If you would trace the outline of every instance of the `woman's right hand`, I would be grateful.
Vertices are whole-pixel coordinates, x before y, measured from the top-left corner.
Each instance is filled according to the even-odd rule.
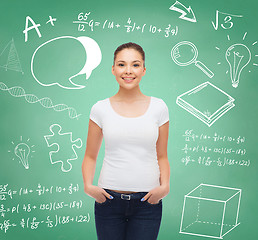
[[[105,202],[106,200],[106,198],[111,199],[113,199],[113,196],[112,196],[103,189],[97,186],[92,185],[84,188],[85,193],[96,200],[96,202],[101,203]]]

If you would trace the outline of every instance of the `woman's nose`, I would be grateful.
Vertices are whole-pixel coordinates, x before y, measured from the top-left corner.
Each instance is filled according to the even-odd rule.
[[[129,66],[126,66],[125,71],[127,74],[131,73],[132,69],[131,70],[131,66],[127,65]]]

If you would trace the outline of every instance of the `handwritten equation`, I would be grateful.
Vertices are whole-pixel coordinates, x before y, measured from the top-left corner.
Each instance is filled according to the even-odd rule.
[[[153,34],[163,34],[163,36],[167,38],[170,36],[175,36],[177,35],[179,30],[178,26],[174,26],[170,24],[166,24],[168,25],[164,27],[163,26],[149,25],[145,23],[141,24],[139,24],[135,22],[129,17],[125,23],[123,24],[107,19],[103,21],[96,20],[92,19],[90,19],[90,16],[91,12],[85,13],[82,12],[78,14],[77,19],[73,21],[73,24],[75,24],[79,26],[77,28],[79,32],[84,32],[88,27],[90,31],[94,31],[96,28],[103,29],[118,29],[123,28],[125,29],[127,33],[134,32],[139,32],[143,33],[147,32]]]
[[[246,153],[246,149],[237,148],[237,149],[222,147],[210,147],[201,145],[197,145],[192,147],[189,147],[188,144],[185,144],[185,146],[182,150],[187,154],[190,152],[196,152],[211,153],[228,154],[233,154],[233,153],[237,155],[245,155]]]
[[[60,202],[52,202],[36,204],[27,203],[25,204],[20,204],[14,205],[10,207],[5,207],[4,203],[0,205],[0,215],[1,217],[5,217],[7,213],[11,213],[12,214],[16,213],[18,214],[23,212],[27,212],[28,213],[33,212],[37,210],[46,211],[53,211],[66,208],[74,209],[78,209],[82,208],[83,203],[82,200],[78,200],[80,201],[74,201],[68,202],[64,201]]]
[[[205,134],[203,133],[197,134],[192,130],[186,130],[182,136],[185,142],[181,150],[184,155],[181,159],[181,162],[186,166],[192,164],[196,164],[206,166],[215,166],[219,167],[230,166],[234,166],[249,167],[251,163],[250,159],[247,158],[247,149],[245,148],[246,138],[243,136],[227,136],[216,133],[212,135]]]
[[[181,161],[184,165],[188,165],[190,163],[196,163],[200,165],[208,166],[212,166],[213,165],[221,167],[224,166],[231,166],[235,165],[240,166],[244,166],[249,167],[251,162],[250,162],[249,158],[248,160],[240,160],[232,159],[224,157],[224,158],[219,157],[216,159],[215,160],[211,157],[200,156],[196,158],[188,155],[181,159]]]
[[[71,183],[63,186],[54,185],[48,186],[39,183],[33,187],[13,187],[8,184],[0,184],[0,229],[5,233],[10,229],[19,227],[25,229],[35,230],[40,226],[44,226],[51,228],[70,223],[88,223],[90,220],[90,214],[85,212],[83,201],[74,196],[75,194],[79,192],[79,185]],[[67,214],[67,212],[73,212],[73,217],[71,214]],[[61,200],[57,201],[57,197],[61,198]],[[50,199],[51,196],[54,200],[45,200]],[[59,214],[63,211],[66,214]],[[53,216],[48,214],[53,213]],[[62,197],[67,196],[65,199]]]
[[[190,130],[186,130],[182,137],[184,137],[186,142],[198,140],[210,140],[214,142],[222,141],[223,142],[236,142],[237,144],[244,143],[245,141],[245,137],[240,136],[234,137],[222,135],[220,135],[216,133],[212,136],[205,134],[201,133],[196,135],[192,129]]]
[[[19,196],[33,194],[35,194],[39,196],[45,194],[62,193],[66,193],[70,195],[74,193],[79,191],[79,186],[77,183],[76,185],[70,184],[71,185],[65,187],[57,186],[52,186],[46,187],[48,186],[43,186],[40,184],[38,184],[36,189],[33,189],[25,187],[21,187],[18,189],[13,189],[9,188],[8,184],[1,184],[0,187],[0,201],[3,201],[7,199],[8,196],[11,199],[13,199],[13,197],[18,195]]]
[[[58,226],[61,225],[65,225],[71,223],[87,223],[90,221],[90,217],[89,213],[85,215],[71,216],[63,216],[55,215],[53,219],[49,216],[47,216],[45,220],[41,220],[37,219],[38,218],[34,216],[30,218],[23,218],[18,222],[13,222],[9,219],[2,222],[0,222],[0,230],[6,233],[10,228],[19,227],[23,229],[29,229],[34,230],[38,229],[40,225],[44,225],[49,228],[53,228]]]

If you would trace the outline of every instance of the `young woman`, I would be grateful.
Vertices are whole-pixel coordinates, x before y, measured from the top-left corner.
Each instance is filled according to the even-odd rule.
[[[169,193],[169,185],[170,171],[167,150],[169,123],[168,109],[164,101],[158,98],[144,95],[141,91],[139,84],[146,71],[145,64],[145,53],[139,45],[130,42],[119,46],[114,53],[114,63],[112,67],[112,73],[115,77],[119,85],[119,91],[113,96],[97,102],[91,109],[85,155],[82,166],[82,170],[84,182],[84,189],[87,194],[95,199],[95,220],[98,240],[152,240],[157,239],[162,215],[162,199]],[[97,157],[104,136],[105,143],[105,155],[97,187],[93,185]]]

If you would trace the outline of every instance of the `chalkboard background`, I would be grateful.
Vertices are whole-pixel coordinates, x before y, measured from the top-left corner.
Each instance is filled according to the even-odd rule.
[[[147,72],[141,83],[143,94],[162,98],[168,106],[170,114],[170,131],[168,153],[171,169],[171,191],[164,201],[164,211],[159,239],[198,239],[222,237],[226,239],[256,239],[257,229],[257,140],[257,95],[258,51],[257,16],[258,2],[253,0],[243,1],[163,1],[83,1],[76,0],[63,2],[43,1],[6,1],[1,4],[0,67],[1,147],[0,202],[0,239],[96,239],[93,208],[94,201],[84,193],[81,171],[81,165],[85,150],[90,108],[95,102],[114,95],[119,88],[111,72],[114,51],[118,45],[131,41],[141,44],[146,53]],[[86,81],[85,73],[72,79],[73,83],[84,87],[76,89],[63,88],[69,84],[68,78],[78,73],[84,67],[87,55],[82,44],[75,38],[88,37],[96,42],[101,51],[102,59]],[[184,41],[188,44],[180,44],[186,52],[185,61],[191,61],[192,52],[189,41],[195,46],[198,52],[197,60],[202,62],[213,74],[211,78],[192,63],[184,67],[172,60],[171,51],[174,46]],[[243,68],[237,88],[232,86],[230,71],[240,72],[242,63]],[[104,154],[104,143],[98,156],[95,184],[98,177]],[[234,44],[241,44],[239,48],[230,49],[232,70],[225,57],[227,49]],[[210,109],[217,110],[219,117],[214,117],[211,125],[207,124],[213,113]],[[188,102],[182,101],[189,91],[199,86],[200,90],[188,95]],[[203,88],[204,83],[216,92],[211,94]],[[190,5],[194,15],[179,16],[188,11]],[[224,98],[225,94],[233,99],[229,103]],[[32,56],[36,52],[33,65],[31,70]],[[86,51],[92,48],[91,43],[86,46]],[[38,27],[29,30],[33,23]],[[219,109],[225,105],[226,112]],[[249,62],[243,67],[243,61]],[[38,80],[34,79],[32,71]],[[72,159],[69,164],[66,159]]]

